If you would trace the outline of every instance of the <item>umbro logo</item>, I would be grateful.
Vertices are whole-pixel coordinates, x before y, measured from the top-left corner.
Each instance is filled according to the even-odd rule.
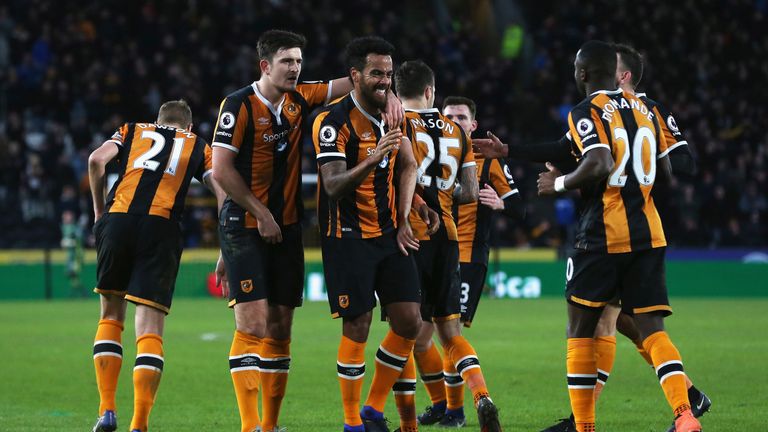
[[[270,123],[270,120],[267,118],[265,117],[261,117],[257,119],[257,123],[258,123],[261,125],[265,125]]]

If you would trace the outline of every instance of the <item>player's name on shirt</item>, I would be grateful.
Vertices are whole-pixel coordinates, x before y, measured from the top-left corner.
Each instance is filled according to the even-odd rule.
[[[629,102],[625,97],[620,97],[616,99],[611,98],[601,107],[602,111],[601,117],[606,121],[611,122],[616,111],[622,109],[630,109],[638,111],[650,121],[652,121],[655,116],[651,110],[639,99],[631,99]]]

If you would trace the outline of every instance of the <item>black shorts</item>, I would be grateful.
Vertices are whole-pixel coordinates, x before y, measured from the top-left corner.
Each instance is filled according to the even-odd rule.
[[[270,244],[264,241],[256,228],[245,228],[240,224],[219,225],[219,230],[222,256],[230,285],[229,306],[233,308],[235,304],[267,299],[270,305],[281,305],[291,307],[298,307],[302,305],[304,288],[304,255],[301,225],[297,223],[281,227],[282,243]]]
[[[617,297],[621,302],[622,312],[631,315],[640,313],[661,312],[666,316],[672,313],[668,298],[665,275],[665,247],[632,252],[612,254],[581,251],[577,251],[574,256],[568,259],[566,271],[566,298],[569,303],[582,307],[602,308]]]
[[[428,240],[420,242],[419,250],[414,254],[421,284],[422,296],[421,314],[424,321],[433,321],[438,322],[461,318],[461,304],[461,280],[459,272],[459,255],[458,242],[447,240]]]
[[[485,281],[487,273],[487,266],[482,263],[469,262],[465,263],[460,263],[461,287],[460,293],[461,311],[461,319],[465,327],[470,327],[478,307],[479,302],[485,285]]]
[[[321,241],[323,265],[330,309],[333,317],[355,317],[370,311],[376,306],[376,294],[382,306],[396,302],[420,302],[421,297],[417,272],[413,254],[406,256],[399,251],[394,234],[368,239],[342,239],[327,237],[322,237]]]
[[[170,309],[183,246],[180,227],[178,223],[159,216],[118,213],[106,213],[93,227],[97,249],[97,286],[94,291],[101,294],[110,294],[122,296],[128,301],[153,307],[167,313]]]

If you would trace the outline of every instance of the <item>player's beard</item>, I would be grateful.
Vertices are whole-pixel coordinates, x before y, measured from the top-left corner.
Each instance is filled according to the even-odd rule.
[[[284,93],[293,91],[297,88],[296,87],[298,80],[290,81],[286,78],[281,84],[280,86],[277,86],[278,90]]]
[[[388,85],[381,84],[377,84],[369,87],[365,86],[361,88],[361,96],[364,100],[367,105],[374,107],[380,110],[384,110],[386,106],[387,96],[386,92],[390,89]],[[380,89],[385,91],[383,96],[376,94],[376,91]]]

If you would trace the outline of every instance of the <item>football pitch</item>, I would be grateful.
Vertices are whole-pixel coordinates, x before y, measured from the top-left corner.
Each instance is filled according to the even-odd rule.
[[[0,431],[90,431],[97,415],[98,401],[92,362],[92,345],[99,308],[94,300],[42,302],[2,302],[0,310]],[[713,409],[701,421],[705,431],[768,431],[768,299],[671,299],[676,313],[666,321],[668,330],[683,356],[685,369],[696,385],[713,399]],[[504,431],[537,431],[570,413],[565,382],[565,302],[560,298],[529,300],[483,300],[474,325],[464,333],[477,349],[494,402],[499,406]],[[239,418],[228,370],[227,356],[234,326],[232,315],[221,299],[177,299],[165,326],[165,370],[150,421],[150,431],[239,431]],[[341,322],[330,319],[326,303],[309,303],[297,311],[291,348],[293,357],[287,394],[280,421],[290,431],[340,431],[343,420],[335,364]],[[673,418],[654,373],[636,352],[633,344],[619,335],[615,367],[597,406],[597,426],[600,431],[665,431]],[[120,431],[128,429],[132,407],[132,370],[135,353],[133,322],[129,317],[123,337],[124,359],[117,397]],[[386,329],[385,323],[374,322],[367,349],[367,370],[363,401],[374,369],[373,354]],[[388,399],[386,414],[394,430],[398,425],[393,398]],[[417,384],[417,405],[420,410],[429,403],[423,385]],[[478,430],[475,414],[468,410],[468,431]],[[422,430],[443,430],[423,426]]]

